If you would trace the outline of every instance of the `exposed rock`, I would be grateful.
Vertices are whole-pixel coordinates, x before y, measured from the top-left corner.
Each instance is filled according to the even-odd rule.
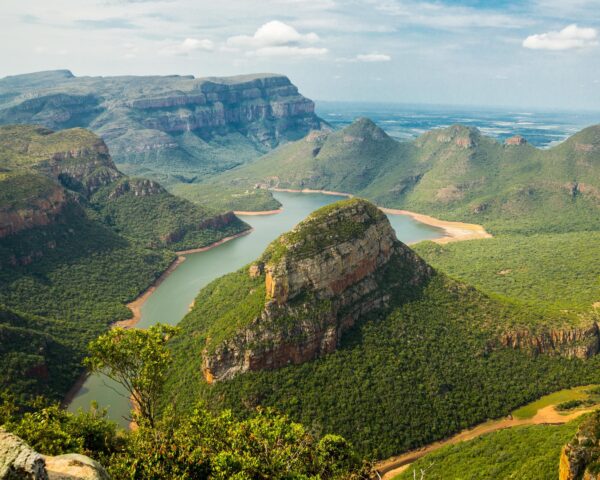
[[[435,137],[438,143],[453,143],[460,148],[467,149],[474,147],[479,139],[480,133],[476,128],[470,128],[458,125],[453,125],[453,126],[443,129],[433,131],[432,134],[437,133],[436,137]]]
[[[568,444],[564,446],[561,452],[559,467],[559,480],[600,480],[600,464],[598,461],[600,453],[600,412],[596,411],[583,421],[574,437]]]
[[[48,476],[45,469],[45,463],[43,457],[32,449],[22,440],[18,437],[5,431],[0,429],[0,480],[48,480]]]
[[[585,359],[595,355],[600,351],[600,330],[597,323],[593,322],[590,326],[583,328],[572,328],[554,329],[535,334],[525,330],[504,333],[501,337],[500,341],[503,346],[518,349],[526,350],[536,354],[557,354],[570,358],[580,358]]]
[[[526,145],[527,143],[526,139],[520,135],[515,135],[505,140],[505,144],[508,146],[515,146]]]
[[[75,454],[67,454],[53,457],[45,456],[46,468],[48,475],[48,480],[111,480],[103,466],[94,460],[83,455]]]
[[[28,207],[24,208],[17,208],[10,204],[6,204],[0,205],[0,239],[24,230],[53,223],[58,219],[66,205],[68,200],[64,190],[57,185],[51,188],[47,196],[39,198],[31,198]]]
[[[317,211],[293,230],[273,242],[260,260],[250,268],[249,276],[264,276],[266,295],[264,307],[260,315],[233,337],[216,346],[208,344],[203,356],[203,373],[208,382],[228,379],[246,371],[277,368],[289,364],[299,364],[333,352],[338,346],[344,333],[368,312],[388,306],[390,289],[419,288],[431,275],[432,269],[407,247],[398,241],[387,217],[373,205],[361,199],[352,199]],[[382,276],[390,273],[384,283]]]
[[[0,480],[111,480],[106,471],[97,461],[83,455],[75,454],[68,454],[56,456],[43,456],[36,452],[21,439],[17,436],[0,429]]]
[[[193,132],[206,141],[216,135],[240,134],[257,144],[257,153],[276,146],[283,141],[302,138],[311,130],[317,130],[326,125],[315,113],[315,103],[302,96],[285,75],[265,74],[218,78],[195,78],[190,76],[140,77],[68,77],[45,71],[43,75],[35,74],[11,77],[0,81],[0,123],[35,123],[54,129],[77,127],[89,128],[100,134],[109,143],[112,154],[122,161],[131,155],[179,147],[178,133]],[[191,165],[203,161],[203,156],[186,149],[179,155],[189,155]],[[12,94],[10,102],[2,102],[5,93]]]
[[[595,150],[595,146],[592,144],[590,144],[576,143],[575,148],[576,151],[580,152],[589,153]]]
[[[158,183],[147,179],[129,179],[119,183],[115,189],[110,193],[109,198],[110,200],[118,198],[129,193],[130,193],[137,197],[141,197],[154,195],[164,193],[167,191]]]

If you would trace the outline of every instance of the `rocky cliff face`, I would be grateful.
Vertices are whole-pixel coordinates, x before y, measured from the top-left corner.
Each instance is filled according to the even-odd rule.
[[[571,358],[577,358],[586,359],[597,354],[600,350],[600,330],[597,323],[593,322],[586,327],[568,327],[553,329],[538,333],[533,333],[526,330],[515,331],[504,333],[500,338],[500,343],[505,347],[525,350],[535,354],[555,354]]]
[[[583,421],[578,430],[574,438],[566,445],[562,448],[559,466],[559,480],[596,480],[600,479],[600,464],[598,460],[600,456],[600,412],[596,411]]]
[[[221,78],[167,77],[93,77],[79,78],[63,73],[48,72],[0,79],[0,124],[27,123],[42,125],[54,129],[77,127],[89,128],[104,138],[117,162],[140,163],[157,170],[159,162],[161,171],[171,173],[175,170],[202,172],[208,168],[215,171],[231,168],[232,164],[246,161],[285,141],[302,138],[312,129],[320,129],[325,123],[314,114],[314,103],[301,95],[287,77],[281,75],[263,74]],[[217,149],[205,148],[215,140]]]
[[[402,288],[419,288],[432,274],[432,269],[407,247],[397,240],[387,217],[374,206],[363,200],[353,199],[319,210],[293,230],[273,242],[260,259],[250,267],[247,275],[264,280],[266,293],[263,310],[249,325],[219,345],[208,344],[203,354],[203,370],[205,379],[210,382],[231,378],[246,371],[277,368],[290,364],[299,364],[333,352],[339,345],[342,337],[361,317],[374,310],[386,307],[390,302],[390,290]]]
[[[67,196],[65,190],[57,186],[51,186],[49,191],[46,196],[32,198],[27,207],[21,208],[17,208],[13,205],[9,204],[0,205],[0,239],[17,233],[21,231],[40,226],[45,226],[55,222],[58,220],[67,203]]]

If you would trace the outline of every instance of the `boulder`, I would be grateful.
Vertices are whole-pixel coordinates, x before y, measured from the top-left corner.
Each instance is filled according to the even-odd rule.
[[[32,449],[22,440],[18,437],[0,429],[0,480],[48,480],[48,476],[45,468],[45,463],[43,457]]]

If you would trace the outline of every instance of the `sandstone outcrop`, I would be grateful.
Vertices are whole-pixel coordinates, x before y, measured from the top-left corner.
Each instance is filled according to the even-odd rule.
[[[37,198],[31,198],[27,206],[19,208],[9,204],[0,205],[0,239],[34,227],[49,225],[57,221],[66,205],[68,200],[65,190],[57,185],[52,185],[48,191],[46,196]]]
[[[151,171],[155,168],[171,173],[180,168],[191,175],[204,170],[218,171],[231,168],[231,158],[240,161],[237,144],[242,144],[247,155],[259,155],[283,142],[302,138],[312,130],[318,130],[327,125],[315,113],[315,103],[302,96],[286,76],[273,74],[262,74],[217,78],[195,78],[191,76],[103,77],[76,77],[60,72],[41,72],[36,74],[24,75],[0,79],[0,124],[28,123],[42,125],[54,130],[75,127],[89,128],[101,136],[107,143],[116,161],[134,164],[146,164]],[[228,136],[233,147],[229,150],[225,142],[219,142],[219,148],[212,150],[197,147],[213,139]],[[164,165],[156,165],[164,160]]]
[[[515,146],[526,145],[527,143],[526,139],[520,135],[515,135],[505,140],[505,144],[508,146]]]
[[[433,271],[427,264],[397,239],[387,217],[373,205],[361,199],[351,199],[317,211],[293,230],[273,242],[258,261],[250,266],[247,275],[264,280],[266,295],[262,312],[249,325],[218,345],[208,343],[203,355],[204,376],[208,383],[231,378],[246,371],[278,368],[290,364],[299,364],[336,351],[342,337],[360,318],[372,311],[384,308],[390,304],[390,290],[417,289],[427,281]]]
[[[568,327],[551,329],[537,333],[533,333],[527,330],[512,331],[504,333],[500,338],[500,343],[505,347],[525,350],[535,354],[555,354],[570,358],[577,358],[586,359],[592,357],[600,352],[600,329],[597,323],[593,322],[588,327]]]
[[[83,455],[75,454],[68,454],[56,456],[43,456],[36,452],[21,439],[17,436],[0,429],[0,480],[111,480],[106,471],[97,461]]]
[[[600,412],[596,411],[583,421],[574,437],[568,444],[564,446],[561,452],[559,467],[559,480],[600,480]]]

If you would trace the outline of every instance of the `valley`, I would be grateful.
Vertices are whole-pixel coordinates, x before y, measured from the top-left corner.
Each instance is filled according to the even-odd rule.
[[[202,253],[184,254],[185,259],[141,304],[138,328],[146,328],[159,322],[175,325],[185,316],[199,291],[210,282],[222,275],[238,269],[256,257],[276,237],[293,226],[319,207],[343,199],[344,197],[314,193],[310,194],[277,192],[273,195],[284,207],[281,213],[275,215],[242,217],[253,229],[252,233]],[[91,401],[97,401],[101,406],[108,407],[111,418],[127,426],[127,421],[123,419],[129,409],[129,402],[105,385],[106,381],[96,376],[91,376],[86,380],[78,394],[69,405],[70,411],[75,411],[79,408],[87,408]],[[435,238],[444,235],[439,229],[429,227],[402,215],[390,215],[390,220],[400,238],[409,243]]]
[[[600,339],[597,169],[598,127],[589,127],[550,149],[540,150],[515,137],[501,144],[474,128],[455,125],[423,134],[414,140],[399,142],[364,117],[335,132],[314,114],[314,106],[281,76],[261,76],[217,81],[160,77],[149,81],[143,104],[129,104],[127,116],[137,107],[172,116],[174,136],[185,109],[191,121],[202,122],[204,107],[191,109],[190,92],[179,99],[168,93],[173,86],[243,94],[249,87],[302,104],[293,127],[274,113],[274,98],[260,100],[260,108],[242,103],[257,130],[242,128],[237,123],[190,125],[190,133],[207,142],[242,134],[256,149],[234,165],[220,157],[207,169],[194,162],[206,160],[205,152],[186,160],[188,166],[178,171],[170,156],[148,168],[147,158],[134,167],[121,157],[116,165],[104,140],[81,127],[55,131],[39,126],[15,125],[0,127],[0,180],[5,188],[0,195],[0,353],[9,367],[0,380],[26,408],[37,393],[68,404],[67,419],[94,404],[110,419],[127,428],[132,404],[123,386],[98,374],[78,378],[87,344],[117,326],[151,333],[160,324],[180,326],[164,343],[171,360],[158,404],[163,418],[192,418],[198,408],[252,422],[257,411],[274,409],[309,429],[315,439],[341,434],[361,459],[380,460],[403,452],[411,462],[423,454],[443,455],[455,440],[503,434],[494,430],[516,426],[515,435],[541,435],[541,430],[519,430],[524,425],[571,420],[552,412],[550,403],[531,418],[519,419],[515,409],[549,393],[598,382]],[[7,119],[56,119],[54,107],[69,108],[61,94],[40,110],[23,107],[15,95],[14,110],[0,108]],[[66,75],[62,89],[132,87],[128,79],[72,79]],[[569,422],[556,438],[562,441],[576,428]],[[151,178],[131,177],[116,167],[149,174]],[[473,446],[469,442],[456,448],[466,452]],[[276,123],[259,123],[275,114]],[[540,448],[557,448],[551,441]],[[155,179],[165,179],[168,190]],[[513,411],[514,420],[502,419]]]

